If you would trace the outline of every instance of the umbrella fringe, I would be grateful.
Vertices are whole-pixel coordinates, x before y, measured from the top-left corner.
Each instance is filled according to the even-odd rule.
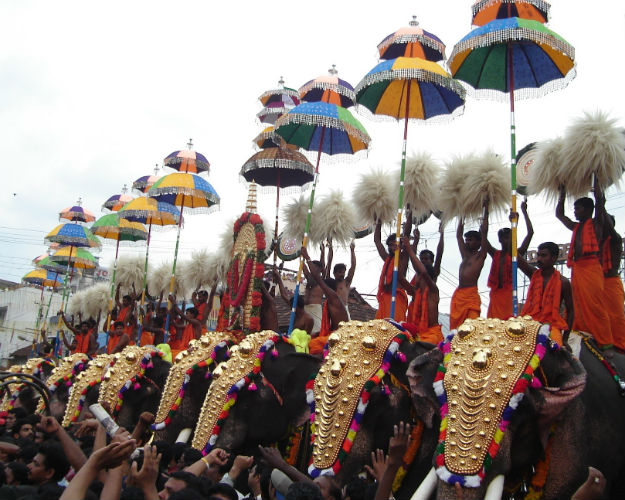
[[[446,88],[459,95],[462,100],[464,100],[466,92],[464,87],[456,80],[449,76],[444,76],[434,72],[422,69],[414,68],[403,68],[401,69],[394,69],[376,72],[365,76],[361,81],[356,88],[357,96],[365,88],[378,83],[399,80],[417,80],[420,82],[428,82]]]
[[[426,119],[418,118],[409,118],[409,121],[417,121],[426,125],[436,125],[449,123],[464,113],[464,105],[456,108],[452,113],[436,115]],[[357,112],[361,115],[374,122],[398,122],[404,120],[403,116],[398,118],[394,116],[378,114],[372,112],[364,105],[357,105]]]
[[[290,114],[283,115],[276,124],[276,131],[280,125],[281,126],[292,124],[303,124],[305,125],[325,127],[329,129],[344,131],[349,135],[354,137],[367,146],[372,138],[363,130],[361,130],[339,119],[325,116],[293,113],[295,114],[288,113]]]
[[[307,161],[299,161],[286,158],[282,159],[281,158],[273,159],[265,158],[267,159],[256,159],[246,162],[241,169],[241,173],[244,173],[258,169],[267,168],[297,170],[303,171],[311,176],[314,175],[314,166]],[[303,160],[307,160],[304,156]]]
[[[313,183],[312,181],[304,184],[300,186],[296,186],[280,187],[280,195],[292,195],[301,193],[306,191],[310,189]],[[267,186],[262,186],[257,183],[257,193],[261,194],[270,195],[276,195],[276,186],[269,185]],[[239,175],[239,182],[247,188],[249,186],[249,182],[241,175]]]
[[[346,87],[342,85],[336,83],[312,80],[300,88],[300,95],[303,96],[309,92],[314,89],[326,90],[330,90],[345,97],[346,97],[352,101],[352,103],[355,103],[356,97],[354,90]]]
[[[442,55],[444,60],[445,45],[430,37],[419,33],[407,33],[399,35],[391,34],[377,46],[379,52],[382,53],[391,45],[417,42],[439,51]]]
[[[472,18],[482,10],[490,5],[498,2],[505,3],[516,3],[518,0],[482,0],[475,2],[472,6]],[[533,5],[538,9],[546,13],[548,17],[550,8],[550,4],[543,0],[524,0],[520,3],[525,3]]]
[[[207,201],[213,203],[219,203],[219,196],[215,193],[209,192],[199,189],[189,187],[175,186],[167,186],[163,187],[150,188],[150,193],[152,197],[156,198],[162,195],[183,195],[187,196],[191,199],[195,198]]]

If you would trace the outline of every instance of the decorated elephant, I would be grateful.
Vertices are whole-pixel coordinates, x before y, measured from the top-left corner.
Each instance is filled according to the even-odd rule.
[[[14,365],[9,368],[8,372],[3,372],[0,388],[0,411],[5,411],[20,406],[24,408],[27,413],[34,413],[36,410],[41,391],[45,392],[45,383],[52,372],[55,366],[54,362],[47,358],[32,358],[22,365]]]
[[[46,381],[47,387],[50,395],[49,402],[49,414],[60,421],[64,415],[71,388],[78,374],[87,368],[89,361],[89,357],[83,353],[76,353],[59,360],[56,367],[52,371]],[[40,414],[46,411],[43,398],[40,398],[37,409]]]
[[[624,498],[625,490],[622,480],[625,462],[625,429],[622,425],[625,405],[619,373],[625,368],[624,357],[616,353],[609,363],[586,337],[582,339],[579,358],[549,341],[549,327],[523,317],[505,321],[481,318],[466,321],[449,335],[439,350],[426,353],[412,362],[408,374],[415,404],[439,409],[441,419],[439,439],[433,461],[435,465],[412,499],[428,499],[435,488],[439,499],[458,498],[457,482],[465,499],[500,499],[505,490],[505,498],[569,498],[587,478],[589,465],[599,469],[607,479],[605,498]]]
[[[183,429],[193,429],[197,421],[207,392],[212,380],[212,372],[218,364],[227,360],[229,356],[229,347],[234,344],[234,339],[229,333],[217,332],[211,332],[191,341],[188,349],[179,353],[173,363],[163,390],[155,420],[152,428],[155,432],[155,439],[168,441],[173,443]]]
[[[305,388],[309,380],[314,377],[321,363],[320,359],[301,353],[296,353],[294,347],[280,335],[271,330],[249,334],[241,343],[231,348],[231,356],[227,361],[219,364],[212,374],[213,380],[207,392],[195,430],[192,443],[193,447],[206,453],[215,446],[237,454],[254,454],[258,445],[270,445],[285,437],[290,428],[303,425],[307,421],[309,414]]]

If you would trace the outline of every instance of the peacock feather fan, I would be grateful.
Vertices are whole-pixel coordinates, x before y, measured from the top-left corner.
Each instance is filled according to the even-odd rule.
[[[562,160],[559,166],[560,176],[566,180],[566,189],[568,195],[576,198],[587,195],[592,186],[592,178],[594,173],[598,185],[604,189],[614,184],[619,184],[625,168],[625,135],[623,129],[616,126],[616,120],[608,118],[607,114],[600,111],[592,113],[587,112],[566,129],[562,154]]]
[[[372,169],[369,173],[362,175],[354,189],[353,200],[355,211],[358,215],[360,224],[376,224],[379,219],[384,223],[391,223],[395,218],[397,211],[397,189],[396,180],[398,176],[384,171],[381,169]]]
[[[435,197],[436,197],[440,168],[435,160],[427,153],[423,152],[406,158],[404,185],[404,200],[406,205],[410,205],[413,215],[417,219],[429,214],[435,207]]]
[[[354,232],[353,228],[358,223],[352,206],[344,200],[342,191],[332,190],[329,194],[325,195],[316,205],[315,210],[315,222],[314,226],[315,232],[311,231],[310,239],[312,243],[320,243],[327,240],[331,240],[334,244],[346,246],[349,245],[354,237]]]

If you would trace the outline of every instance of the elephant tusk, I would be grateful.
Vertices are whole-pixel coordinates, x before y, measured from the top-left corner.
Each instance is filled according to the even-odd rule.
[[[190,437],[192,432],[192,428],[185,428],[180,431],[180,432],[175,442],[178,443],[187,443]]]
[[[437,480],[437,476],[434,468],[432,468],[412,496],[410,500],[428,500],[436,488]]]
[[[487,488],[484,500],[500,500],[502,496],[504,485],[505,478],[504,475],[497,475],[490,483]]]

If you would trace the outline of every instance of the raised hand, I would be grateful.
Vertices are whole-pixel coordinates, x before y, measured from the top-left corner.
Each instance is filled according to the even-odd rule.
[[[375,451],[371,452],[371,456],[372,466],[366,465],[364,467],[368,474],[370,474],[376,481],[380,481],[387,467],[388,463],[388,458],[380,448]]]
[[[409,424],[401,422],[399,424],[394,426],[394,434],[389,441],[389,461],[396,464],[401,463],[409,442],[411,429]]]
[[[144,446],[143,464],[139,471],[137,463],[133,461],[129,474],[128,480],[130,484],[133,484],[142,489],[150,487],[155,485],[159,471],[159,465],[161,458],[161,454],[157,453],[157,446]]]

